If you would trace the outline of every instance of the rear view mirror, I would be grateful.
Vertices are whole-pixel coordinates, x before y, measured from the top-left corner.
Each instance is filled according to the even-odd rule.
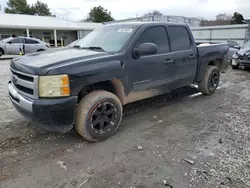
[[[6,43],[11,44],[12,44],[12,41],[10,41]]]
[[[152,55],[157,53],[158,52],[158,48],[157,45],[156,45],[153,43],[143,43],[139,45],[139,47],[134,49],[133,51],[133,55],[136,59],[137,58],[144,55]]]
[[[239,49],[242,48],[238,45],[235,45],[234,47],[235,49]]]

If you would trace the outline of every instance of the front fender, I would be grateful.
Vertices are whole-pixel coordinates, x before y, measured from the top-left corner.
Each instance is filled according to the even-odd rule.
[[[114,60],[116,61],[112,61],[100,63],[92,65],[86,65],[82,71],[79,70],[72,74],[69,73],[70,77],[71,91],[72,95],[78,95],[81,90],[85,87],[93,84],[105,81],[110,81],[119,80],[122,84],[124,89],[124,93],[128,93],[128,84],[126,70],[122,62],[120,61]],[[72,73],[75,70],[71,70]]]

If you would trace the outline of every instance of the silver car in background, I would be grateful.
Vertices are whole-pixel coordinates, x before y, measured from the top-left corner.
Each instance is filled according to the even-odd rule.
[[[11,38],[7,38],[0,41],[0,56],[3,55],[19,55],[21,50],[23,52],[26,54],[42,51],[44,51],[50,48],[50,46],[47,42],[46,44],[45,42],[35,38],[21,37],[14,37],[16,38],[10,37]]]
[[[229,49],[228,56],[229,63],[231,63],[232,59],[234,53],[241,49],[240,45],[236,42],[234,41],[227,41],[228,45],[229,45]]]

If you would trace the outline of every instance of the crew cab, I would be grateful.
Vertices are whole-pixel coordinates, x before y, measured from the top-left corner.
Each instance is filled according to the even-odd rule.
[[[197,83],[201,92],[206,95],[214,93],[219,83],[220,74],[227,65],[228,44],[217,44],[197,47],[188,26],[184,24],[162,23],[153,22],[145,23],[126,23],[105,25],[93,31],[72,48],[68,48],[31,54],[14,59],[10,64],[11,79],[8,84],[9,98],[19,112],[37,124],[51,131],[66,132],[74,127],[80,135],[89,141],[94,142],[100,141],[108,138],[116,132],[122,119],[122,109],[125,104],[162,94],[190,84]]]

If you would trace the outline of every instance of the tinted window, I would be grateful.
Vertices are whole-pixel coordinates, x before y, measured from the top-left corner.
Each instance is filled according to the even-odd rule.
[[[178,51],[190,49],[191,43],[189,34],[186,28],[185,27],[177,26],[172,26],[168,27],[169,40],[170,40],[171,51]]]
[[[11,43],[23,43],[24,39],[22,38],[16,38],[12,40],[11,39]]]
[[[168,39],[166,31],[167,30],[163,27],[159,26],[157,27],[153,27],[149,28],[143,33],[138,42],[136,46],[138,47],[140,44],[145,43],[153,43],[157,45],[158,47],[158,53],[162,53],[169,52],[169,46]]]
[[[237,45],[238,46],[239,46],[236,42],[232,41],[227,41],[227,42],[230,48],[231,47],[232,48]]]
[[[28,44],[38,44],[39,42],[35,40],[29,39],[25,39],[25,43]]]

